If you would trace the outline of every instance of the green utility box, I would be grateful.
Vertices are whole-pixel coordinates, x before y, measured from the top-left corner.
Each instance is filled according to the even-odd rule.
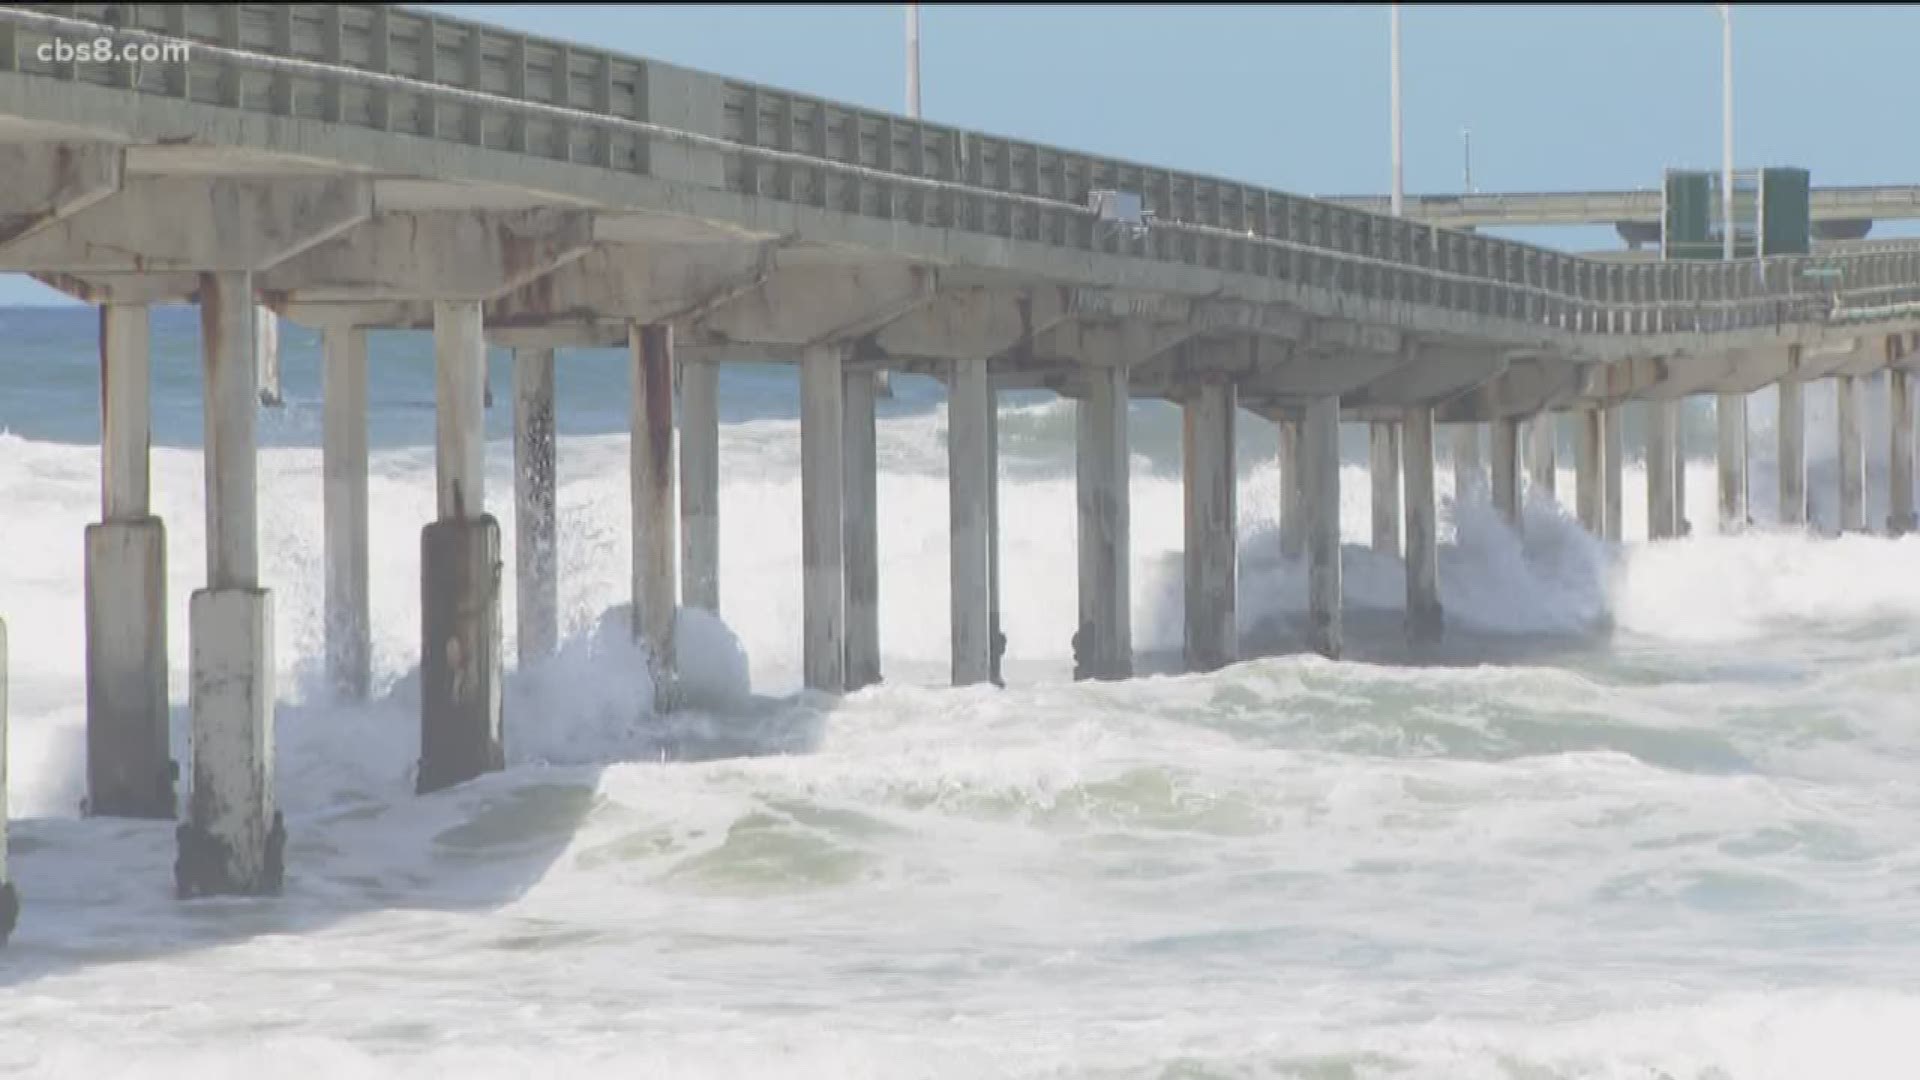
[[[1783,254],[1807,254],[1810,250],[1810,173],[1805,169],[1782,167],[1735,173],[1732,193],[1736,258]],[[1718,260],[1724,257],[1724,217],[1721,173],[1711,171],[1668,169],[1663,182],[1662,258]]]

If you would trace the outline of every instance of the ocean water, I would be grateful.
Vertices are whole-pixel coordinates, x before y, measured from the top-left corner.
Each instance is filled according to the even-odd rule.
[[[1572,470],[1559,473],[1560,502],[1531,499],[1519,535],[1474,501],[1456,505],[1443,460],[1441,586],[1451,637],[1438,663],[1399,655],[1402,566],[1370,552],[1363,430],[1347,430],[1342,485],[1349,662],[1298,655],[1305,568],[1278,555],[1271,429],[1242,424],[1240,623],[1266,656],[1216,672],[1075,685],[1068,678],[1075,600],[1071,406],[1045,395],[1007,396],[1001,426],[1006,688],[946,689],[948,614],[943,392],[933,381],[901,377],[879,423],[883,685],[836,700],[799,693],[798,433],[792,370],[738,365],[722,375],[722,617],[682,616],[688,666],[713,705],[665,719],[644,714],[645,670],[615,628],[628,577],[624,354],[589,350],[561,357],[560,548],[565,647],[548,665],[508,674],[508,770],[436,796],[415,798],[418,530],[432,515],[431,354],[426,335],[376,334],[372,344],[374,702],[343,707],[321,685],[319,382],[314,334],[284,328],[286,407],[261,413],[261,575],[276,599],[279,795],[290,824],[288,894],[276,900],[173,901],[169,824],[80,819],[84,697],[81,534],[98,512],[98,391],[92,314],[75,308],[0,311],[0,611],[11,627],[13,869],[26,909],[0,965],[0,1074],[27,1076],[1291,1077],[1638,1078],[1911,1077],[1920,1049],[1920,540],[1790,535],[1773,529],[1772,395],[1751,401],[1756,532],[1715,536],[1710,410],[1688,412],[1690,540],[1605,546],[1571,523]],[[176,752],[185,756],[186,597],[204,575],[195,318],[189,309],[159,309],[154,316],[154,504],[167,523]],[[1178,414],[1138,402],[1133,409],[1133,617],[1143,670],[1172,669],[1180,638]],[[1809,392],[1815,518],[1834,520],[1833,402],[1821,386]],[[496,357],[487,497],[508,504],[511,412],[504,354]],[[1886,419],[1869,408],[1871,521],[1885,517]],[[1627,536],[1644,536],[1644,473],[1627,471]]]

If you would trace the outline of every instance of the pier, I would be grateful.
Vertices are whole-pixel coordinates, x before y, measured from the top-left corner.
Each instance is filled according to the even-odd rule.
[[[998,680],[997,402],[1001,389],[1048,389],[1077,402],[1077,668],[1090,679],[1131,677],[1128,402],[1161,398],[1183,409],[1187,666],[1208,671],[1244,658],[1236,628],[1236,426],[1279,425],[1281,548],[1307,560],[1311,647],[1341,656],[1340,425],[1369,425],[1374,548],[1406,560],[1409,639],[1429,645],[1445,634],[1437,561],[1436,456],[1446,447],[1460,491],[1482,489],[1516,529],[1529,490],[1554,495],[1559,431],[1572,438],[1578,521],[1597,538],[1622,541],[1624,413],[1645,418],[1649,541],[1684,535],[1678,403],[1705,394],[1716,402],[1722,527],[1746,524],[1747,395],[1777,385],[1782,522],[1805,523],[1803,386],[1830,378],[1841,390],[1842,526],[1865,530],[1859,380],[1887,379],[1893,486],[1888,533],[1913,529],[1911,372],[1920,361],[1920,244],[1855,245],[1842,252],[1709,263],[1599,261],[1249,185],[972,132],[400,7],[172,4],[0,9],[0,271],[25,273],[100,310],[101,519],[86,536],[88,814],[179,820],[178,895],[273,895],[283,887],[285,828],[273,797],[273,596],[260,580],[255,415],[277,396],[278,320],[323,332],[326,672],[341,699],[368,695],[367,330],[431,333],[436,365],[436,517],[421,534],[421,793],[499,770],[516,717],[503,714],[501,590],[517,591],[519,665],[533,664],[557,646],[554,387],[569,348],[626,346],[631,362],[632,634],[648,654],[658,709],[676,705],[675,612],[720,605],[717,365],[769,360],[798,366],[803,467],[804,684],[833,695],[881,681],[874,402],[879,371],[939,377],[948,387],[953,684]],[[206,577],[188,602],[189,641],[167,640],[166,529],[148,502],[149,307],[197,303],[204,339]],[[483,477],[484,354],[489,343],[513,349],[514,490],[488,492]],[[194,42],[191,64],[54,64],[33,46],[53,38]],[[168,649],[188,652],[193,761],[169,760]],[[499,519],[511,512],[520,542],[514,565],[503,565]]]

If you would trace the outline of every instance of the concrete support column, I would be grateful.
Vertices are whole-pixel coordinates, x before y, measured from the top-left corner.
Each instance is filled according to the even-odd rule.
[[[1370,425],[1370,476],[1372,484],[1372,545],[1375,551],[1384,555],[1399,556],[1401,545],[1400,443],[1402,435],[1398,423],[1376,421]]]
[[[982,358],[953,361],[949,377],[949,462],[951,677],[956,687],[987,681],[992,677],[991,545],[988,500],[990,457],[988,446],[992,400],[987,362]]]
[[[1648,504],[1648,540],[1672,539],[1678,535],[1674,482],[1676,469],[1675,420],[1676,402],[1652,399],[1645,404],[1647,426],[1646,461]]]
[[[365,330],[336,324],[325,329],[323,336],[323,503],[325,566],[325,633],[328,677],[335,694],[345,701],[364,701],[370,691],[370,648],[367,355]]]
[[[19,905],[17,890],[12,882],[8,865],[7,813],[8,783],[7,745],[8,741],[7,664],[7,642],[5,621],[0,620],[0,947],[5,945],[17,924]]]
[[[1238,659],[1237,626],[1235,432],[1237,393],[1231,383],[1205,383],[1183,407],[1185,615],[1185,659],[1189,670],[1211,671]]]
[[[1783,526],[1805,526],[1807,518],[1804,412],[1804,383],[1797,381],[1783,381],[1777,386],[1778,396],[1777,435],[1778,439],[1779,521]]]
[[[949,377],[949,434],[951,674],[955,686],[988,681],[993,675],[991,576],[991,524],[988,504],[992,456],[988,445],[991,434],[992,393],[987,365],[982,358],[952,362]]]
[[[1858,384],[1854,376],[1842,375],[1835,378],[1838,426],[1839,506],[1839,528],[1842,533],[1865,531],[1864,482],[1864,446],[1861,432]]]
[[[1591,536],[1601,539],[1605,530],[1605,495],[1602,465],[1603,451],[1603,415],[1599,409],[1585,409],[1576,413],[1575,449],[1576,507],[1578,520]]]
[[[1123,679],[1131,676],[1129,448],[1128,443],[1128,371],[1122,366],[1101,366],[1090,369],[1091,394],[1077,404],[1077,481],[1079,593],[1079,629],[1075,637],[1076,677]]]
[[[1513,418],[1501,418],[1492,423],[1492,504],[1509,525],[1516,529],[1520,527],[1520,479],[1519,472],[1520,420]]]
[[[680,489],[682,604],[717,614],[719,610],[719,472],[718,364],[704,360],[683,360],[680,369]]]
[[[883,384],[877,372],[843,370],[843,419],[842,496],[844,500],[844,677],[846,690],[856,690],[882,681],[879,629],[877,522],[877,455],[875,401]]]
[[[497,521],[484,510],[484,395],[486,355],[480,303],[471,301],[437,301],[434,306],[434,339],[436,358],[436,481],[438,518],[422,532],[422,732],[417,788],[423,794],[464,782],[504,766],[501,711],[500,538]]]
[[[1443,618],[1438,589],[1437,562],[1437,518],[1434,469],[1434,432],[1433,409],[1429,406],[1411,408],[1406,415],[1403,438],[1407,535],[1406,582],[1407,631],[1412,644],[1429,645],[1440,640]]]
[[[990,682],[1003,687],[1002,661],[1006,644],[1001,622],[1000,591],[1001,581],[998,482],[998,394],[989,376],[987,420],[987,473],[988,592],[990,652]]]
[[[1687,465],[1688,457],[1685,397],[1671,403],[1673,412],[1673,424],[1674,468],[1673,475],[1674,535],[1679,538],[1690,535],[1690,522],[1687,516]]]
[[[259,374],[258,390],[260,403],[264,406],[279,407],[283,405],[281,382],[279,316],[272,310],[264,306],[255,306],[254,311],[256,322],[256,355]]]
[[[1276,421],[1278,441],[1277,470],[1280,490],[1279,535],[1282,556],[1289,559],[1301,557],[1305,549],[1305,537],[1300,448],[1301,424],[1295,420]]]
[[[803,575],[803,682],[808,689],[837,693],[846,688],[846,606],[844,484],[845,429],[844,424],[844,348],[832,344],[805,348],[801,359],[802,519]],[[864,385],[873,386],[869,376]]]
[[[1722,533],[1737,533],[1746,526],[1748,517],[1747,442],[1746,394],[1742,393],[1722,393],[1717,396],[1715,406],[1716,415],[1719,525]]]
[[[1908,372],[1891,368],[1888,373],[1888,400],[1890,437],[1889,500],[1889,532],[1896,537],[1915,530],[1914,469],[1914,424]]]
[[[1486,490],[1487,480],[1481,453],[1480,425],[1476,423],[1463,423],[1452,426],[1452,453],[1455,478],[1455,502],[1464,502],[1477,497]]]
[[[671,326],[663,324],[629,326],[631,392],[630,467],[632,546],[631,572],[633,633],[648,653],[657,710],[671,706],[676,672],[674,628],[678,604],[677,587],[676,472],[674,459],[673,344]]]
[[[1624,416],[1623,405],[1613,405],[1602,411],[1604,491],[1604,539],[1617,543],[1623,541],[1624,513],[1624,492],[1622,480],[1625,456],[1624,443]]]
[[[1557,499],[1557,436],[1558,418],[1551,412],[1540,412],[1529,421],[1529,442],[1528,449],[1529,479],[1532,486],[1545,500]]]
[[[558,643],[556,488],[557,448],[555,417],[555,354],[552,348],[516,348],[513,352],[514,392],[514,464],[516,531],[517,653],[522,670],[555,653]]]
[[[1307,407],[1302,436],[1302,457],[1306,481],[1307,537],[1309,564],[1309,636],[1312,649],[1330,659],[1338,659],[1342,652],[1339,441],[1339,398],[1333,394],[1314,399]]]
[[[271,594],[258,586],[255,417],[258,393],[251,275],[243,272],[203,273],[198,281],[204,356],[204,442],[208,585],[190,598],[190,701],[193,746],[189,816],[177,831],[176,890],[180,897],[277,894],[282,887],[285,832],[273,792],[273,742],[274,678]]]
[[[111,305],[100,308],[100,351],[102,386],[102,520],[85,530],[85,585],[87,684],[87,813],[99,815],[173,819],[176,812],[174,769],[169,750],[168,659],[164,525],[149,510],[150,383],[148,309],[143,305]]]

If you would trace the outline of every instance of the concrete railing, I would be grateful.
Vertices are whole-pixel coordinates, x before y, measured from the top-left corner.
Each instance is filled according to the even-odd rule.
[[[254,112],[322,120],[717,186],[754,196],[884,219],[1262,277],[1368,300],[1412,304],[1567,331],[1619,335],[1730,330],[1854,317],[1911,317],[1920,299],[1920,250],[1898,249],[1714,263],[1614,264],[1226,181],[981,134],[458,20],[382,5],[72,4],[0,8],[0,70],[99,84]],[[194,42],[189,64],[82,64],[48,59],[40,43],[90,39]],[[1154,218],[1143,236],[1102,223],[1088,205],[1090,191],[1107,188],[1141,193]],[[717,168],[661,167],[661,147],[698,151]],[[109,13],[132,10],[135,23],[108,24]]]
[[[1404,199],[1408,216],[1448,225],[1561,224],[1617,223],[1623,221],[1658,222],[1662,209],[1662,192],[1657,189],[1635,190],[1535,192],[1443,193],[1409,195]],[[1814,220],[1920,217],[1920,185],[1817,186],[1810,192],[1810,208]],[[1385,195],[1323,196],[1339,206],[1386,214],[1391,201]]]

